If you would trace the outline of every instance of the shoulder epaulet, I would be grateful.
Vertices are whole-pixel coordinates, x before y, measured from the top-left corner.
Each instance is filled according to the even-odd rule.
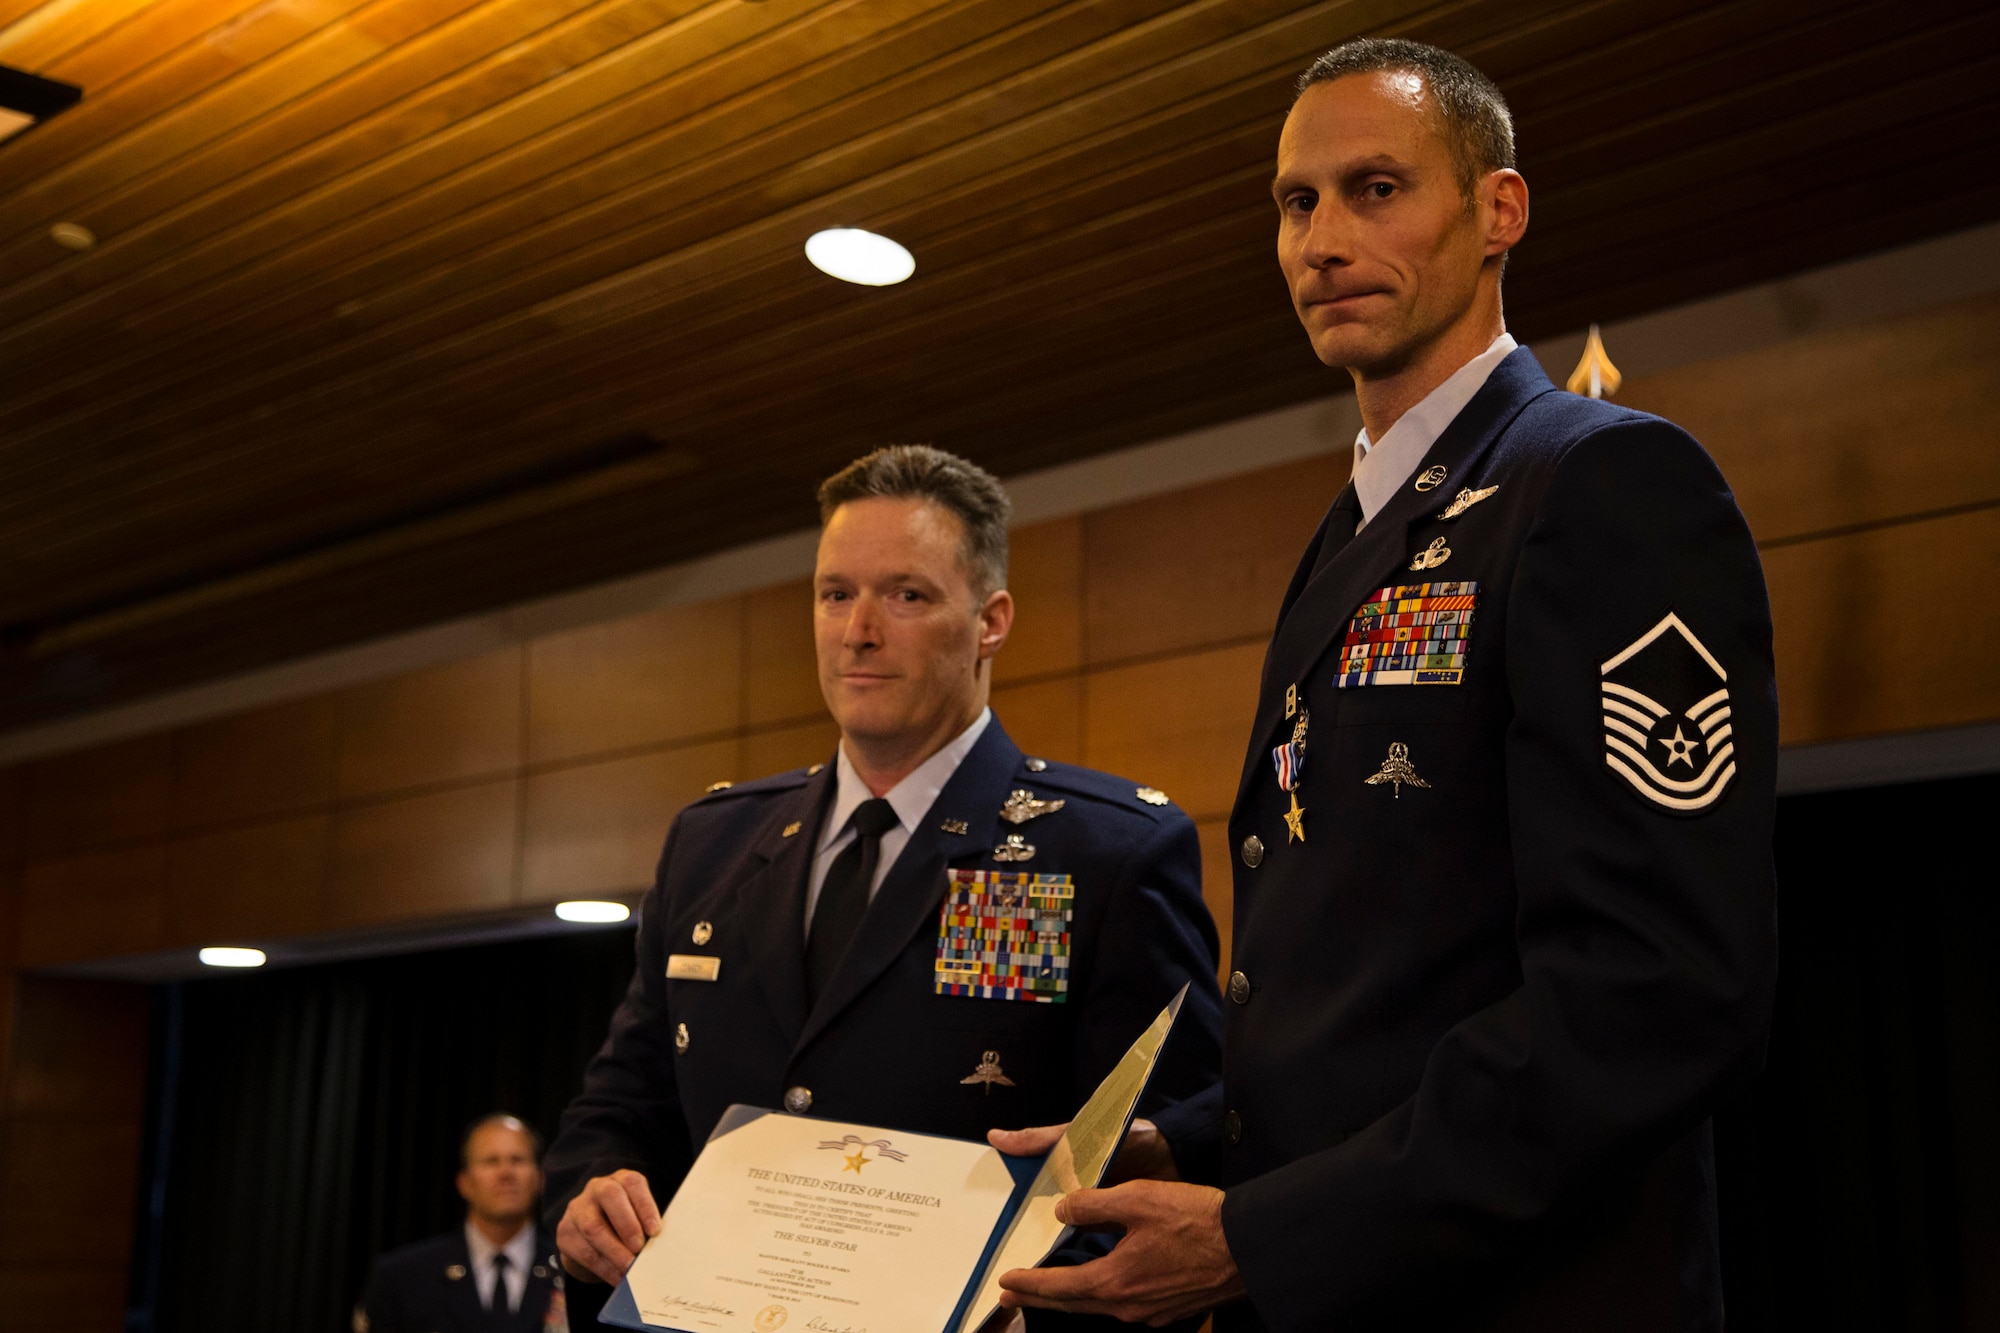
[[[1079,766],[1029,757],[1023,760],[1021,783],[1029,787],[1044,786],[1067,795],[1086,797],[1159,818],[1173,808],[1171,799],[1159,789],[1115,775]]]
[[[738,798],[752,795],[793,790],[805,784],[822,766],[817,765],[809,769],[797,769],[761,778],[737,782],[719,781],[708,786],[701,797],[697,798],[697,803]]]

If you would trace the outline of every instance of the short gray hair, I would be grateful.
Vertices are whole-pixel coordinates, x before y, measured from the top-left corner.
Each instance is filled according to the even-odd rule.
[[[1462,194],[1470,201],[1480,177],[1493,170],[1514,168],[1516,161],[1512,117],[1503,95],[1493,81],[1465,60],[1441,48],[1409,40],[1364,38],[1350,41],[1321,55],[1298,80],[1296,92],[1300,97],[1312,86],[1353,75],[1392,71],[1421,75],[1439,116],[1444,139],[1453,158]]]
[[[1007,585],[1010,499],[997,477],[965,459],[929,445],[895,445],[874,450],[825,480],[817,492],[823,526],[843,504],[870,498],[919,499],[939,505],[959,518],[963,530],[962,563],[979,601]]]

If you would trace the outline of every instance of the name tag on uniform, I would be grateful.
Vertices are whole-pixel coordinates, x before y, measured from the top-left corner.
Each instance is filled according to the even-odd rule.
[[[1071,876],[980,870],[952,870],[941,916],[934,976],[935,994],[1048,1003],[1065,1003],[1069,978],[1074,890]]]
[[[1461,684],[1479,590],[1476,580],[1385,587],[1372,592],[1353,615],[1344,637],[1335,685],[1340,688],[1388,685],[1454,685]]]
[[[715,956],[683,954],[671,954],[668,960],[666,975],[669,980],[713,982],[718,980],[721,960]]]

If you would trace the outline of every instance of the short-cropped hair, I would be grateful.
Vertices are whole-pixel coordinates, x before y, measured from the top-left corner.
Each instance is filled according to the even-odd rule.
[[[957,516],[963,528],[962,564],[978,602],[1007,585],[1010,499],[997,477],[965,459],[929,445],[894,445],[874,450],[823,481],[817,493],[823,526],[842,505],[869,498],[916,499],[936,504]]]
[[[539,1165],[544,1143],[539,1134],[530,1124],[511,1114],[496,1112],[481,1117],[468,1126],[461,1137],[460,1150],[461,1167],[470,1167],[470,1151],[475,1137],[484,1129],[497,1126],[523,1133],[529,1140],[532,1160]]]
[[[1353,75],[1390,71],[1416,74],[1424,80],[1455,166],[1461,192],[1470,203],[1479,178],[1491,171],[1516,166],[1512,115],[1496,84],[1471,64],[1442,48],[1409,40],[1364,38],[1350,41],[1323,54],[1300,76],[1296,92],[1300,97],[1313,86]]]

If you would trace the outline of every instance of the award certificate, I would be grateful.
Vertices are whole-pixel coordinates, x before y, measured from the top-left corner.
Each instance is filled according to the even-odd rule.
[[[1017,1176],[1003,1156],[987,1145],[736,1107],[718,1127],[667,1209],[661,1229],[634,1263],[604,1317],[634,1327],[678,1329],[690,1333],[936,1333],[947,1328],[1017,1191]]]
[[[981,1143],[887,1130],[735,1106],[724,1115],[666,1210],[661,1231],[649,1241],[602,1312],[601,1322],[629,1328],[716,1333],[974,1333],[999,1309],[999,1275],[1043,1263],[1071,1232],[1054,1215],[1055,1204],[1069,1192],[1098,1185],[1122,1140],[1187,992],[1184,986],[1104,1080],[1045,1159],[1008,1158]]]

